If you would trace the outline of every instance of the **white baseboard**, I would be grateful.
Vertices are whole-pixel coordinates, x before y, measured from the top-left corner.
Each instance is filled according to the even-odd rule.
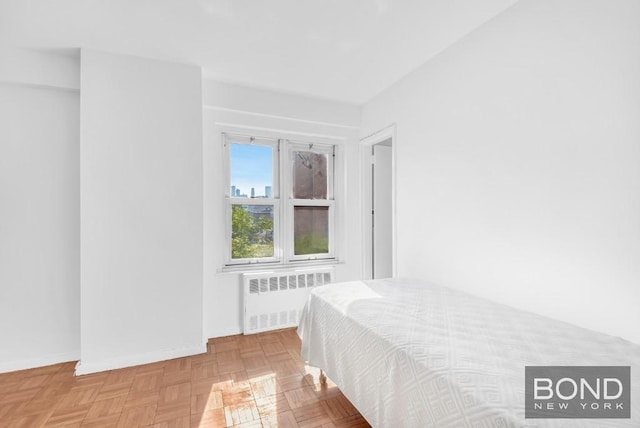
[[[237,325],[239,326],[234,326],[230,328],[229,327],[213,329],[205,332],[207,341],[209,339],[231,336],[243,334],[243,330],[241,325]]]
[[[189,347],[151,352],[142,354],[127,356],[119,358],[94,361],[93,362],[81,361],[76,365],[75,374],[77,376],[99,372],[128,367],[156,362],[160,361],[200,354],[207,352],[207,348],[206,343]]]
[[[65,353],[41,356],[36,358],[32,358],[5,362],[0,362],[0,373],[36,368],[60,363],[74,361],[78,361],[80,357],[79,351]]]

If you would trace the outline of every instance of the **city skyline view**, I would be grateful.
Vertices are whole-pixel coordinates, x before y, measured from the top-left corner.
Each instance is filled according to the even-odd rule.
[[[230,197],[257,198],[271,198],[273,195],[272,190],[272,186],[264,186],[263,191],[259,192],[255,187],[251,187],[248,192],[244,189],[231,183],[231,190]]]
[[[273,189],[273,148],[267,146],[231,143],[230,146],[231,197],[267,197],[267,188]],[[251,188],[255,189],[254,195],[251,195]]]

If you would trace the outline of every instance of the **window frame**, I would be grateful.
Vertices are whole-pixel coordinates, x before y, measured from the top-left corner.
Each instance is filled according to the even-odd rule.
[[[286,256],[288,260],[292,262],[333,259],[335,258],[335,200],[334,196],[335,188],[334,184],[335,180],[335,145],[331,145],[318,143],[306,143],[295,141],[287,140],[286,153],[288,165],[287,177],[284,180],[283,188],[287,190],[287,213],[285,229],[286,233]],[[294,250],[295,233],[294,212],[295,208],[300,206],[315,207],[328,207],[328,253],[307,254],[301,255],[295,255]],[[302,199],[293,197],[293,153],[297,151],[304,151],[327,155],[327,199]]]
[[[224,229],[225,233],[224,268],[253,267],[271,265],[281,266],[325,262],[336,260],[336,229],[335,224],[336,212],[335,187],[336,177],[336,144],[332,142],[307,142],[271,136],[252,136],[241,133],[223,131],[222,135],[223,151],[224,196],[225,222]],[[273,148],[273,157],[272,198],[240,198],[231,196],[231,170],[230,147],[232,143],[269,146]],[[234,205],[273,205],[273,235],[274,253],[273,257],[233,259],[232,254],[232,210]],[[328,207],[328,253],[294,255],[294,210],[296,206]],[[293,199],[293,151],[309,151],[327,155],[327,199]]]
[[[222,133],[225,161],[225,190],[224,194],[225,200],[225,266],[272,263],[277,263],[281,261],[282,248],[280,228],[280,222],[281,214],[279,192],[280,175],[279,170],[279,143],[277,139],[228,133]],[[230,147],[232,143],[271,147],[273,151],[272,160],[272,198],[267,198],[236,197],[231,195],[231,174]],[[232,211],[234,205],[273,205],[273,239],[274,253],[272,257],[250,258],[232,258]]]

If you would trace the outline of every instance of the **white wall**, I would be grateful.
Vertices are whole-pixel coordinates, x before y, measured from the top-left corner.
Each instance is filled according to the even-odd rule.
[[[640,3],[633,0],[523,0],[372,100],[363,109],[363,136],[395,121],[397,125],[398,274],[421,277],[640,343],[640,201],[640,25]]]
[[[61,88],[79,90],[79,49],[43,49],[39,50],[0,46],[0,82],[36,86],[43,88]]]
[[[360,120],[360,107],[300,96],[213,82],[205,81],[203,86],[204,118],[204,329],[205,337],[216,337],[242,333],[242,293],[240,272],[223,272],[225,242],[224,215],[224,181],[221,132],[225,130],[229,132],[247,130],[257,136],[284,135],[304,141],[326,141],[338,144],[342,155],[341,172],[344,180],[339,184],[342,196],[336,214],[340,220],[336,222],[339,229],[337,233],[340,264],[336,266],[336,277],[339,281],[360,278],[360,217],[358,132]]]
[[[342,155],[341,200],[337,280],[360,278],[360,217],[358,133],[361,109],[356,106],[208,81],[201,89],[199,70],[192,67],[89,51],[82,53],[82,99],[79,103],[80,65],[79,56],[20,50],[3,51],[0,64],[2,137],[1,230],[0,315],[0,372],[83,358],[77,374],[200,352],[205,338],[242,332],[240,273],[222,272],[224,240],[221,129],[251,128],[258,134],[271,133],[305,139],[337,142]],[[204,116],[204,155],[201,137]]]
[[[205,350],[202,333],[202,100],[200,71],[198,67],[83,50],[81,54],[81,135],[80,159],[81,231],[81,361],[76,372],[80,374],[198,353]]]
[[[1,51],[0,56],[0,130],[0,372],[22,369],[78,359],[80,338],[79,318],[79,94],[68,87],[78,86],[72,65],[78,66],[77,59],[33,52]],[[51,79],[41,79],[40,67],[48,69]]]

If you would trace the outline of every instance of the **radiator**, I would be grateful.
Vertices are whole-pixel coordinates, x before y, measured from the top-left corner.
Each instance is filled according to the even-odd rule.
[[[303,308],[311,290],[315,287],[334,282],[334,267],[328,267],[310,269],[299,269],[288,271],[278,271],[243,274],[244,296],[244,325],[243,330],[244,334],[250,334],[277,329],[298,326],[299,315]]]

